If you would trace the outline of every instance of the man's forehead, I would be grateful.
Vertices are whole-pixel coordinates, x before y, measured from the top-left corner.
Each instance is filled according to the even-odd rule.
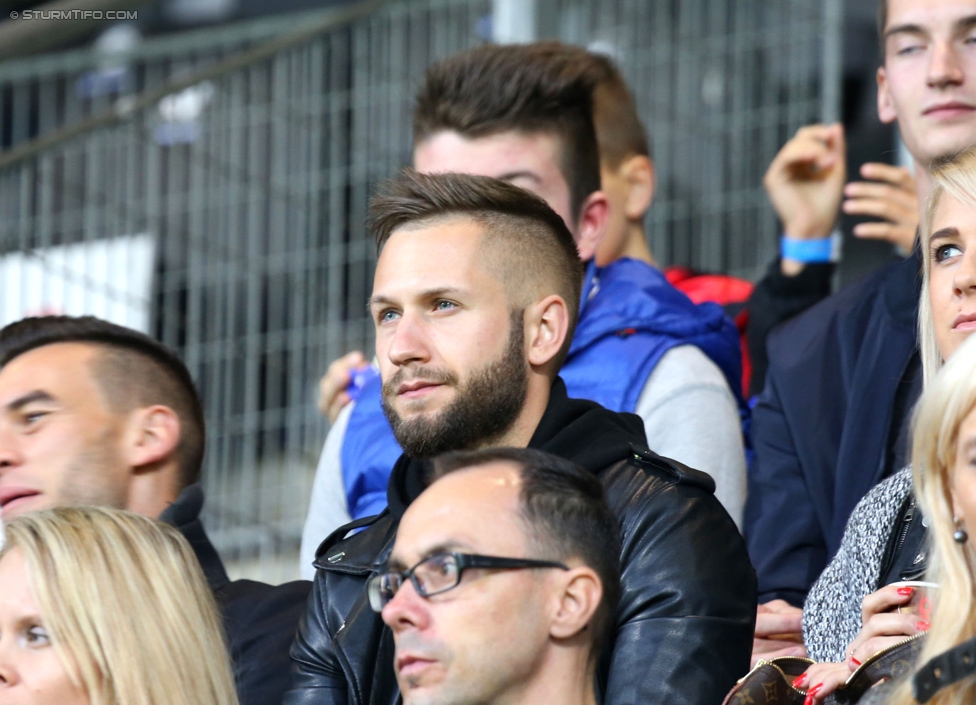
[[[31,368],[38,371],[50,370],[56,370],[69,366],[89,364],[98,352],[97,344],[81,341],[67,341],[50,343],[33,348],[17,355],[8,361],[0,371],[2,373],[9,369],[26,368]]]
[[[69,384],[75,386],[81,386],[94,381],[90,369],[90,364],[97,353],[97,345],[81,342],[60,342],[40,346],[27,351],[15,357],[0,369],[0,405],[5,405],[11,401],[10,397],[20,394],[26,389],[44,387],[48,394],[56,390],[46,388],[52,384]]]
[[[892,33],[903,30],[928,29],[941,25],[952,25],[966,20],[976,14],[976,0],[887,0],[887,8],[886,25],[884,29],[886,38]]]
[[[519,496],[521,482],[517,468],[512,463],[492,463],[488,465],[454,471],[435,482],[409,506],[401,522],[394,551],[395,556],[404,560],[416,560],[446,545],[464,546],[473,551],[517,551],[523,543],[519,509]]]
[[[385,296],[391,287],[406,287],[412,290],[433,290],[443,288],[469,289],[474,282],[476,274],[492,276],[484,257],[485,244],[484,227],[470,215],[453,214],[409,224],[396,229],[385,244],[379,256],[374,283],[373,298]]]
[[[546,132],[511,130],[475,137],[467,137],[451,130],[445,130],[429,136],[416,145],[414,151],[414,166],[419,172],[430,173],[455,172],[512,180],[516,175],[537,178],[561,176],[560,139],[557,135]]]

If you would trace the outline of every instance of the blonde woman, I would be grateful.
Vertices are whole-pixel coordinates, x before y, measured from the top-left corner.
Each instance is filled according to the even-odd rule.
[[[929,517],[932,508],[924,503],[906,524],[904,507],[914,507],[911,471],[906,469],[880,484],[863,499],[850,518],[840,550],[813,588],[804,607],[804,640],[813,659],[832,662],[812,666],[794,685],[807,691],[809,703],[818,702],[839,687],[864,659],[901,639],[930,629],[932,625],[910,613],[900,613],[897,608],[913,599],[913,588],[895,583],[906,577],[890,566],[918,567],[926,560],[925,531],[920,514]],[[970,150],[931,171],[933,186],[920,231],[924,265],[919,317],[920,346],[926,385],[932,384],[944,362],[951,359],[976,328],[976,151]],[[899,539],[911,529],[920,538],[918,551]],[[921,448],[928,432],[918,427],[916,445]],[[946,517],[930,517],[928,523],[944,521]],[[927,579],[938,580],[929,569]]]
[[[917,496],[929,520],[929,533],[933,554],[929,577],[941,586],[936,595],[931,628],[919,659],[921,665],[976,636],[976,576],[976,535],[969,537],[966,526],[976,527],[976,340],[968,340],[944,367],[921,400],[916,413],[913,458]],[[914,678],[919,695],[937,705],[976,702],[976,648],[969,642],[969,664],[959,660],[963,670],[932,665]],[[917,703],[911,682],[905,682],[887,702],[900,705]]]
[[[115,509],[80,507],[54,509],[22,515],[5,526],[6,542],[0,554],[0,702],[16,702],[20,705],[238,705],[217,608],[192,549],[176,529],[139,515]]]

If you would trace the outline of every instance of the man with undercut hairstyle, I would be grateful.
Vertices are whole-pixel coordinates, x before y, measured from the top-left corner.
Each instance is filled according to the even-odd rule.
[[[600,251],[608,220],[618,218],[601,189],[600,159],[592,113],[593,93],[601,75],[590,67],[596,59],[581,48],[549,42],[518,46],[484,46],[431,65],[419,93],[414,114],[414,165],[419,171],[473,173],[505,179],[540,195],[562,218],[575,237],[579,254],[586,264],[579,323],[561,374],[572,396],[594,400],[612,410],[633,412],[642,417],[650,448],[710,474],[716,479],[716,495],[737,522],[741,518],[746,480],[741,420],[747,413],[740,391],[741,357],[736,328],[716,304],[697,306],[672,287],[658,270],[620,250],[613,262],[601,261]],[[378,513],[386,504],[386,480],[401,451],[381,410],[379,380],[373,379],[358,393],[356,402],[338,416],[323,449],[303,538],[302,558],[307,571],[319,542],[345,521]],[[338,360],[337,383],[331,386],[339,403],[349,398],[337,389],[349,383],[348,366],[365,362],[360,353]]]
[[[532,705],[546,701],[568,705],[596,705],[595,676],[601,645],[612,635],[613,615],[619,596],[619,526],[606,503],[602,486],[593,474],[561,458],[532,449],[498,448],[450,453],[433,460],[434,482],[404,512],[387,567],[368,581],[370,603],[392,630],[395,647],[395,671],[405,705],[448,701],[456,705]]]
[[[310,585],[303,580],[276,587],[248,580],[231,581],[199,518],[204,498],[198,482],[205,448],[204,414],[189,373],[177,356],[160,343],[136,331],[92,317],[54,316],[24,319],[0,329],[0,519],[9,520],[26,512],[62,506],[93,505],[126,509],[170,523],[180,530],[193,548],[221,610],[240,700],[245,705],[262,705],[279,701],[287,683],[288,652]]]
[[[613,412],[593,402],[571,399],[558,373],[573,343],[583,274],[575,240],[562,218],[539,197],[504,181],[482,176],[406,172],[389,184],[371,206],[367,227],[377,242],[379,255],[369,307],[374,321],[384,410],[405,452],[395,464],[387,489],[388,506],[380,515],[354,522],[333,533],[318,550],[312,596],[293,649],[294,681],[284,703],[395,704],[400,696],[394,676],[394,636],[370,608],[365,584],[388,559],[405,512],[425,489],[430,458],[443,452],[503,446],[539,449],[576,463],[599,480],[621,529],[622,596],[597,671],[597,689],[604,703],[717,703],[747,667],[755,607],[755,578],[734,523],[715,498],[712,478],[647,450],[641,421],[636,415]],[[509,640],[492,646],[511,648]]]

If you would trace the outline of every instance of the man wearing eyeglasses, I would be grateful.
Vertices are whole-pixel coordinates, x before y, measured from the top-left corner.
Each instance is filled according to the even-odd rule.
[[[426,703],[534,705],[545,701],[565,705],[595,705],[595,672],[601,644],[606,640],[619,594],[619,528],[604,498],[603,488],[595,476],[570,462],[536,450],[503,448],[447,454],[434,460],[434,483],[405,510],[386,571],[371,578],[368,587],[371,604],[391,629],[396,646],[394,665],[405,705]]]
[[[369,306],[376,330],[376,349],[383,383],[382,404],[404,453],[395,464],[388,488],[388,509],[379,515],[348,524],[325,541],[317,553],[313,592],[293,649],[293,685],[285,704],[395,705],[400,695],[394,675],[394,637],[370,607],[365,583],[387,563],[402,518],[427,486],[430,458],[449,451],[502,446],[535,448],[577,463],[598,479],[621,526],[622,594],[596,678],[604,703],[717,703],[748,667],[756,600],[755,577],[734,522],[715,497],[712,478],[647,451],[642,422],[637,415],[612,412],[594,402],[570,399],[558,373],[573,337],[582,289],[582,266],[573,236],[563,219],[539,197],[508,182],[484,176],[404,172],[372,202],[367,225],[380,251]],[[513,650],[512,634],[489,645],[500,651]]]

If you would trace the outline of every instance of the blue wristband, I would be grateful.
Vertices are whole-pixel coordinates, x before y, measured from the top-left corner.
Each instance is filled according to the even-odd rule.
[[[834,239],[831,235],[826,238],[809,240],[796,240],[785,235],[781,237],[780,252],[782,258],[795,260],[804,263],[819,263],[835,261],[835,248]]]

